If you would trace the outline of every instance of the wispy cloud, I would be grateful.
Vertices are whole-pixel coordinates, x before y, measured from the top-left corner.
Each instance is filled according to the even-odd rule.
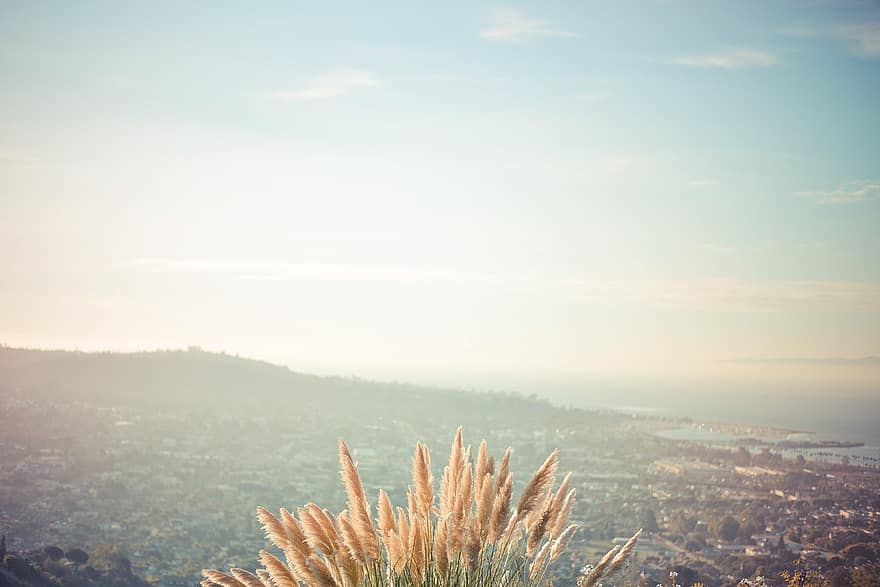
[[[835,189],[824,191],[809,191],[799,192],[798,195],[816,200],[825,204],[842,204],[855,203],[872,200],[880,199],[880,181],[857,180],[841,184]]]
[[[481,285],[505,288],[536,288],[580,303],[599,305],[626,305],[698,311],[780,311],[806,309],[828,311],[880,311],[880,283],[871,282],[710,279],[649,280],[641,279],[569,279],[544,276],[471,271],[458,269],[374,264],[324,263],[240,259],[166,258],[141,258],[129,261],[127,269],[146,273],[189,275],[251,281],[322,282],[396,282],[405,283]]]
[[[489,20],[488,27],[480,32],[480,37],[489,41],[502,42],[515,42],[533,36],[573,37],[577,35],[569,31],[557,28],[550,22],[542,19],[534,18],[517,11],[507,10],[496,12]]]
[[[867,57],[880,57],[880,22],[870,23],[851,25],[845,25],[836,27],[835,31],[837,35],[852,44],[856,54]]]
[[[819,366],[841,366],[864,367],[880,367],[880,357],[876,356],[867,356],[855,358],[833,357],[790,357],[756,358],[750,357],[733,359],[727,362],[739,363],[758,364],[787,365],[800,366],[806,365]]]
[[[565,285],[577,301],[590,304],[637,305],[708,311],[778,311],[809,308],[836,311],[868,310],[873,311],[880,309],[880,283],[839,281],[811,281],[777,280],[755,281],[731,279],[705,280],[701,279],[687,280],[591,280],[572,282]]]
[[[130,266],[136,270],[158,273],[195,274],[210,274],[237,279],[267,281],[336,281],[411,282],[437,282],[488,283],[512,281],[516,279],[487,273],[452,270],[381,265],[268,261],[224,259],[189,259],[144,258],[132,260]]]
[[[355,91],[380,86],[381,82],[373,72],[354,70],[346,70],[331,73],[316,77],[299,88],[274,92],[273,96],[284,99],[293,100],[307,100],[338,97],[348,95]]]
[[[773,55],[765,51],[753,49],[735,49],[726,51],[714,53],[689,55],[673,58],[669,62],[680,65],[693,67],[721,69],[729,70],[734,69],[771,66],[778,63],[778,59]]]

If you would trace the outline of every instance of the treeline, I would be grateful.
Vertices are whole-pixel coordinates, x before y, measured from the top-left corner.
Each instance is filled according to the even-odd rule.
[[[149,587],[150,584],[132,573],[131,563],[117,548],[106,546],[99,547],[90,555],[80,548],[71,548],[65,551],[59,547],[50,545],[38,550],[20,554],[6,551],[5,535],[0,541],[0,587]]]

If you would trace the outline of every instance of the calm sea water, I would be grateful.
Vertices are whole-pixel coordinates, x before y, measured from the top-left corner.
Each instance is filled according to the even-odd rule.
[[[863,442],[865,447],[845,450],[844,454],[880,457],[880,393],[873,395],[804,395],[757,393],[722,393],[670,392],[660,393],[635,393],[617,394],[626,398],[625,404],[606,394],[596,393],[579,394],[568,393],[555,399],[580,407],[611,409],[631,413],[646,415],[689,417],[695,420],[758,425],[812,433],[808,439]]]

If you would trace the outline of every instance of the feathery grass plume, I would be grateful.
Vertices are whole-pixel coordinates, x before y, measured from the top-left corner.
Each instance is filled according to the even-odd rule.
[[[512,453],[512,447],[507,447],[501,461],[496,479],[496,493],[499,491],[503,483],[510,477],[509,466]]]
[[[440,482],[439,498],[435,507],[434,478],[430,468],[430,454],[426,445],[417,443],[412,462],[412,482],[407,491],[407,510],[393,505],[386,490],[379,490],[375,524],[357,467],[345,442],[339,441],[341,476],[347,496],[347,509],[336,515],[312,502],[296,509],[296,515],[281,507],[279,518],[261,506],[256,513],[268,539],[285,554],[286,563],[267,551],[259,552],[263,568],[252,574],[236,567],[227,574],[216,571],[203,571],[202,587],[536,587],[552,583],[551,566],[569,545],[578,526],[568,523],[575,496],[568,474],[553,493],[558,451],[554,450],[529,480],[513,509],[512,478],[510,471],[511,449],[507,449],[497,467],[485,441],[481,442],[473,462],[470,447],[464,445],[460,427],[457,431]],[[638,532],[622,547],[616,546],[594,567],[586,567],[578,579],[578,587],[594,587],[599,581],[618,572],[630,558],[639,536]]]
[[[428,519],[430,511],[434,504],[433,476],[430,470],[430,453],[427,446],[417,442],[413,463],[413,479],[414,495],[418,512],[423,518]]]
[[[378,500],[378,512],[379,516],[378,521],[379,527],[383,540],[386,539],[389,533],[397,530],[393,509],[389,496],[383,489],[380,489]]]
[[[548,503],[541,514],[537,516],[534,522],[528,530],[527,545],[527,552],[530,556],[540,543],[544,537],[545,532],[552,513],[552,504]]]
[[[442,585],[445,580],[449,567],[449,563],[447,547],[448,533],[448,519],[443,518],[437,521],[436,531],[434,535],[434,540],[432,548],[433,561],[436,566],[436,571]]]
[[[420,517],[418,513],[419,509],[418,504],[417,506],[415,495],[410,486],[406,493],[407,507],[407,511],[410,521],[410,525],[413,525]]]
[[[529,574],[530,579],[534,580],[538,578],[539,573],[541,573],[546,563],[551,544],[550,542],[547,542],[538,552],[531,564]]]
[[[260,559],[268,573],[272,583],[276,587],[298,587],[298,583],[286,565],[276,557],[267,551],[260,551]]]
[[[396,532],[391,532],[388,537],[385,544],[386,556],[386,560],[390,570],[395,576],[400,576],[407,562],[407,548],[404,544],[409,544]]]
[[[510,517],[510,509],[512,497],[512,478],[508,473],[503,483],[496,494],[493,506],[490,523],[489,541],[494,543],[498,541],[508,524]]]
[[[251,573],[243,569],[237,568],[232,568],[231,573],[240,583],[246,587],[262,587],[262,583],[258,577]]]
[[[616,545],[605,554],[595,566],[586,566],[581,570],[581,574],[577,580],[578,587],[593,587],[604,575],[611,562],[620,550],[621,545]]]
[[[347,446],[344,441],[340,439],[339,444],[339,457],[342,470],[342,476],[348,498],[348,506],[354,526],[358,533],[359,538],[365,549],[373,561],[379,559],[379,546],[375,530],[370,515],[370,510],[356,465]]]
[[[257,508],[257,517],[261,524],[267,538],[280,549],[284,550],[290,547],[290,537],[282,522],[266,509],[261,506]]]
[[[472,468],[468,465],[459,476],[454,498],[454,507],[453,514],[457,526],[464,527],[471,516],[472,508],[473,485]]]
[[[475,576],[480,560],[480,554],[482,546],[477,529],[475,525],[471,525],[466,530],[464,539],[463,560],[466,566],[469,576]]]
[[[337,525],[335,517],[329,511],[314,504],[309,504],[315,518],[323,529],[324,534],[330,542],[332,552],[327,554],[334,554],[339,552],[342,548],[342,540],[338,532]]]
[[[560,505],[556,508],[555,517],[550,528],[550,532],[551,536],[559,536],[568,523],[575,499],[576,493],[576,489],[570,489],[562,500]]]
[[[570,543],[578,526],[574,524],[570,525],[553,540],[549,556],[551,562],[556,560],[568,546]]]
[[[336,521],[339,528],[339,532],[342,537],[346,553],[351,560],[361,565],[365,565],[369,564],[367,555],[364,551],[360,543],[356,532],[347,511],[343,511],[336,517]]]
[[[454,491],[456,487],[457,481],[456,477],[459,470],[459,464],[463,450],[462,441],[461,427],[459,427],[456,432],[451,448],[448,462],[443,471],[441,482],[440,502],[441,508],[441,515],[447,515],[452,511],[454,504]]]
[[[562,511],[564,503],[568,495],[571,477],[570,471],[565,476],[555,494],[551,497],[550,504],[550,511],[548,519],[548,529],[551,535],[556,536],[559,530],[566,525],[567,519],[560,521],[559,517]]]
[[[409,524],[402,508],[398,506],[397,509],[397,525],[399,529],[398,532],[403,544],[408,548],[410,541],[410,537],[411,525]]]
[[[606,573],[606,576],[611,576],[617,573],[629,560],[642,531],[641,529],[633,536],[627,542],[614,557],[611,562]]]
[[[312,556],[313,552],[306,542],[304,535],[297,541],[291,539],[291,547],[284,551],[289,566],[294,575],[300,583],[313,583],[312,578],[307,564],[308,557]],[[296,525],[302,536],[302,530],[298,522]],[[286,510],[282,509],[283,517]]]
[[[595,567],[585,567],[577,581],[578,587],[593,587],[599,583],[602,579],[610,577],[614,575],[618,572],[629,562],[642,531],[640,528],[622,547],[618,545],[611,549],[600,561]]]
[[[317,558],[308,560],[309,570],[314,579],[315,583],[313,585],[316,587],[337,587],[338,583],[334,578],[327,563],[323,559]]]
[[[536,471],[524,489],[518,502],[516,511],[517,518],[521,520],[525,518],[536,509],[552,486],[554,479],[554,475],[558,461],[558,449],[554,449],[544,462]]]
[[[422,523],[416,523],[412,529],[410,546],[409,550],[410,554],[409,568],[413,581],[414,585],[421,585],[424,581],[427,570],[427,563],[430,550],[429,543],[429,539]]]
[[[254,572],[264,587],[275,587],[271,580],[271,577],[269,573],[266,569],[259,569]]]
[[[294,517],[287,509],[282,507],[280,511],[281,515],[281,520],[288,537],[290,543],[290,547],[296,549],[305,556],[310,555],[310,549],[307,543],[301,526]]]
[[[481,441],[478,450],[474,478],[478,484],[476,490],[477,494],[479,494],[481,490],[481,485],[488,468],[488,464],[487,443],[485,439]]]
[[[202,573],[206,580],[201,582],[203,586],[207,584],[216,585],[223,587],[243,587],[243,585],[235,578],[224,573],[214,570],[203,570]]]
[[[315,514],[315,510],[320,510],[315,504],[310,504],[298,510],[299,517],[307,543],[312,550],[323,555],[332,555],[335,550],[334,542],[326,532],[324,526],[318,519]]]
[[[491,473],[486,472],[483,476],[482,482],[478,484],[480,488],[476,496],[477,504],[475,513],[476,517],[475,521],[477,526],[479,534],[482,540],[489,531],[489,524],[492,511],[493,501],[493,485]]]

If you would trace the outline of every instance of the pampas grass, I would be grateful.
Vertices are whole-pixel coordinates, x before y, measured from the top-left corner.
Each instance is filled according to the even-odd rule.
[[[548,567],[566,550],[578,526],[568,523],[576,492],[570,488],[570,472],[553,492],[559,452],[555,449],[531,477],[512,510],[511,448],[506,450],[497,468],[484,440],[479,446],[474,464],[469,447],[465,447],[459,427],[441,477],[439,497],[436,501],[429,449],[418,442],[412,462],[412,484],[408,487],[406,508],[393,506],[385,490],[379,491],[375,524],[356,465],[344,440],[338,446],[342,478],[347,498],[347,509],[336,515],[311,503],[297,509],[296,516],[282,507],[279,518],[261,506],[256,513],[268,539],[284,554],[286,562],[266,551],[259,552],[263,567],[254,574],[234,567],[228,574],[212,570],[203,571],[202,587],[476,587],[480,586],[529,587],[552,583]],[[622,547],[616,546],[593,567],[585,567],[577,581],[578,587],[592,587],[618,573],[630,560],[641,530]]]

